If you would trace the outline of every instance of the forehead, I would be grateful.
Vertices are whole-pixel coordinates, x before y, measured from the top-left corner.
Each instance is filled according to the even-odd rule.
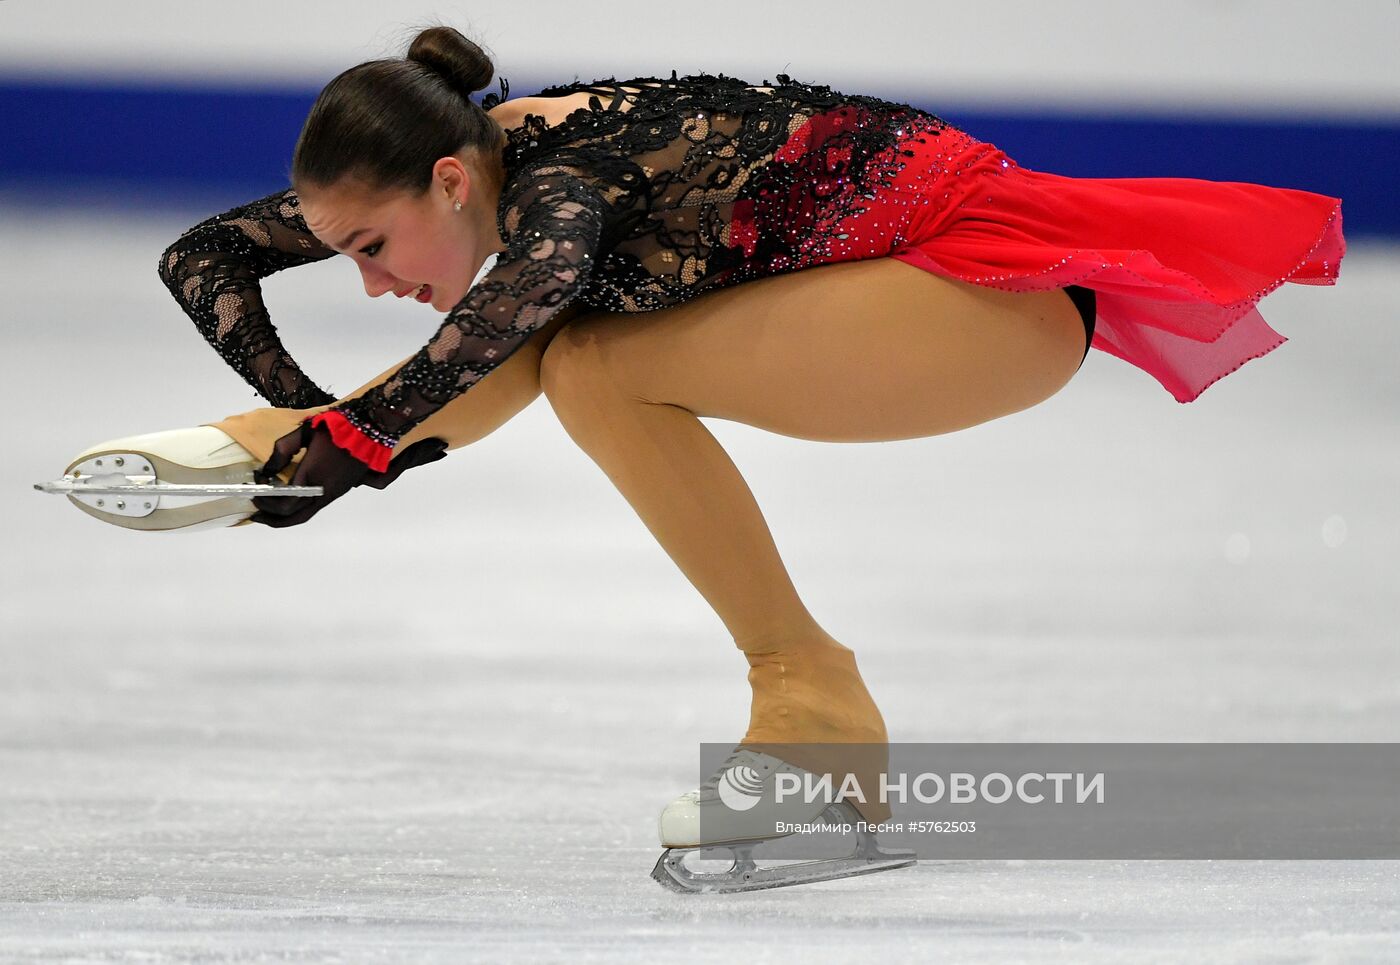
[[[333,187],[312,189],[298,192],[303,216],[309,230],[327,244],[337,244],[352,232],[361,229],[381,228],[403,210],[410,200],[405,193],[377,191],[361,184],[343,182]]]

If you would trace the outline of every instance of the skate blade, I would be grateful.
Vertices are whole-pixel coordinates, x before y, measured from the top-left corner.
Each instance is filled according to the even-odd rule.
[[[36,491],[66,496],[77,508],[99,520],[128,529],[163,532],[192,532],[244,523],[255,511],[253,497],[264,496],[314,497],[324,494],[321,486],[294,486],[289,484],[223,481],[203,483],[162,481],[155,473],[160,461],[136,454],[129,462],[133,472],[105,471],[97,466],[98,458],[76,465],[59,480],[33,484]],[[232,474],[238,467],[231,467],[224,475]]]
[[[682,894],[729,894],[835,880],[911,866],[917,863],[916,853],[905,851],[883,851],[864,841],[856,852],[848,856],[799,862],[772,867],[758,867],[751,856],[753,844],[728,848],[709,847],[666,850],[659,858],[651,874],[652,878],[668,889]],[[717,851],[733,851],[733,863],[728,870],[717,872],[699,872],[686,866],[685,859],[692,855],[712,855]]]
[[[287,484],[174,484],[143,481],[136,477],[112,475],[107,477],[69,476],[51,482],[34,484],[34,489],[43,492],[70,496],[85,495],[90,496],[105,495],[157,498],[164,496],[243,496],[252,497],[265,495],[311,497],[323,495],[323,486],[299,486]]]
[[[156,532],[189,532],[247,524],[257,511],[252,499],[261,496],[309,497],[323,494],[320,487],[290,486],[291,465],[275,478],[262,478],[255,458],[215,425],[143,434],[111,440],[83,450],[68,463],[60,479],[34,484],[37,491],[66,496],[77,509],[102,522],[133,530]]]

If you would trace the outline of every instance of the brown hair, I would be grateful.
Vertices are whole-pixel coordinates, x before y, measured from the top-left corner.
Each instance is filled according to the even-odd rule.
[[[434,26],[417,33],[404,59],[382,59],[362,63],[339,74],[321,91],[308,114],[294,151],[289,179],[294,186],[329,187],[348,176],[381,190],[403,189],[421,195],[430,185],[433,164],[441,157],[455,154],[468,146],[487,153],[499,147],[504,132],[470,96],[490,83],[494,73],[492,61],[482,48],[449,26]]]

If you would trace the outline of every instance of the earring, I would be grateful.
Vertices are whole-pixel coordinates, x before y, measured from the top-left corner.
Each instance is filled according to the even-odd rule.
[[[454,202],[454,211],[460,211],[462,208],[462,203],[459,199]]]

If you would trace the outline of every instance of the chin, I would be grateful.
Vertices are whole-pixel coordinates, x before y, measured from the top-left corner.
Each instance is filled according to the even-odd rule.
[[[429,304],[436,310],[444,313],[448,312],[458,304],[466,295],[466,291],[450,299],[441,297],[435,289],[433,298]]]

